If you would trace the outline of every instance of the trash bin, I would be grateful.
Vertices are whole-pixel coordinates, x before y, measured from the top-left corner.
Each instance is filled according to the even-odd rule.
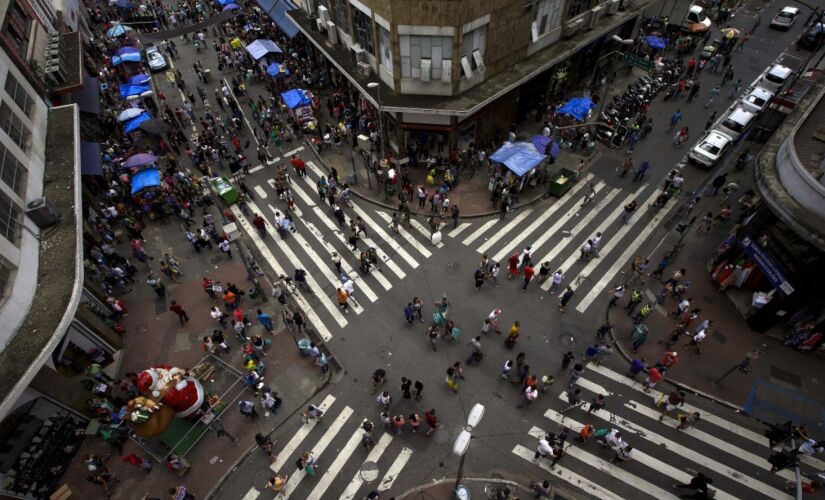
[[[560,198],[576,183],[577,175],[575,171],[563,168],[551,176],[548,187],[548,193],[553,196]]]
[[[310,344],[311,344],[310,340],[306,338],[303,338],[298,340],[297,344],[298,344],[299,351],[300,351],[302,355],[307,356],[309,355],[310,351]]]
[[[258,297],[260,292],[259,288],[255,286],[253,286],[247,290],[247,295],[249,298],[254,299]]]

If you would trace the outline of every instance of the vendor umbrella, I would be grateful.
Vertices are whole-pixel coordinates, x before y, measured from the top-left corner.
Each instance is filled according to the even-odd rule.
[[[141,85],[147,83],[151,80],[151,76],[143,73],[132,76],[128,82],[131,85]]]
[[[289,76],[291,73],[287,66],[285,64],[275,63],[271,63],[267,68],[267,74],[273,77],[284,76]]]
[[[116,38],[125,35],[127,31],[132,31],[133,28],[116,23],[112,27],[108,29],[106,33],[107,37],[112,38]]]
[[[117,122],[121,122],[133,119],[143,113],[146,110],[139,108],[128,108],[120,113],[117,118]]]
[[[161,119],[152,119],[150,120],[144,121],[138,125],[138,128],[148,133],[156,135],[160,135],[169,131],[170,127],[168,124]]]
[[[131,156],[122,163],[122,167],[127,168],[137,167],[148,164],[153,163],[159,158],[154,155],[146,153],[140,153]]]
[[[119,56],[123,56],[124,54],[133,53],[140,53],[140,49],[136,47],[132,46],[125,46],[118,49],[117,53]]]
[[[645,38],[646,43],[651,47],[657,49],[664,49],[666,45],[664,40],[662,38],[650,35]]]
[[[145,112],[128,121],[124,123],[124,132],[128,133],[132,132],[138,128],[141,123],[147,121],[151,119],[151,116]]]
[[[222,11],[226,11],[228,10],[233,11],[241,9],[239,5],[234,3],[230,3],[230,4],[225,5],[222,10]]]

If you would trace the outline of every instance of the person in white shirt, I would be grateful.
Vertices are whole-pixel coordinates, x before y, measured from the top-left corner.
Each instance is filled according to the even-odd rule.
[[[559,269],[552,275],[551,280],[550,294],[552,295],[556,293],[559,287],[564,279],[564,275],[561,269]]]
[[[232,257],[231,249],[229,241],[227,239],[223,239],[218,245],[219,249],[222,251],[231,259]]]
[[[536,450],[534,457],[535,461],[539,459],[539,457],[543,457],[547,458],[553,454],[553,450],[550,444],[545,437],[539,440],[539,444]]]
[[[497,333],[500,333],[500,331],[498,323],[498,319],[501,314],[501,309],[494,309],[488,316],[488,320],[490,321],[490,325],[491,329]]]
[[[599,251],[598,251],[602,238],[602,232],[597,232],[595,236],[590,240],[591,244],[591,256],[595,258],[599,258]]]

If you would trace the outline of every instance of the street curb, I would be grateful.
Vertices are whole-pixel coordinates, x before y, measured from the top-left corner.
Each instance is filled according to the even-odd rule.
[[[397,207],[392,206],[374,197],[365,195],[353,188],[351,192],[358,198],[388,210],[395,211]],[[533,197],[527,201],[514,206],[513,210],[515,210],[529,206],[550,197],[546,192]],[[463,215],[459,215],[459,219],[473,219],[493,216],[499,214],[498,209],[486,212]],[[308,149],[312,151],[318,161],[328,173],[330,170],[318,152],[316,147],[308,140],[304,139]],[[421,212],[411,208],[410,214],[428,217],[432,212]]]
[[[668,383],[681,390],[689,392],[709,400],[715,403],[720,404],[756,420],[760,420],[745,413],[743,407],[695,388],[689,385],[667,377],[663,377],[662,382]],[[611,328],[611,340],[626,361],[630,363],[633,359],[616,338],[615,330]],[[605,316],[608,323],[610,322],[610,309],[608,306]]]
[[[420,492],[423,494],[427,488],[451,482],[455,482],[455,478],[444,478],[440,479],[434,479],[426,483],[413,487],[394,497],[400,500],[403,500],[409,496]],[[520,489],[532,493],[533,489],[515,481],[492,477],[488,478],[466,477],[461,480],[462,483],[473,482],[482,482],[506,484],[508,486]]]

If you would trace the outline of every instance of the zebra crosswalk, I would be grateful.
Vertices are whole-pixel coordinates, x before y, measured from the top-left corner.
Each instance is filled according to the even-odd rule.
[[[556,478],[599,498],[677,498],[678,492],[670,486],[689,483],[694,471],[701,471],[713,479],[712,488],[717,499],[758,498],[791,499],[784,486],[795,478],[793,471],[783,470],[772,474],[767,459],[772,452],[765,437],[743,424],[735,423],[739,416],[721,416],[715,406],[711,411],[687,403],[660,419],[662,413],[656,402],[663,394],[655,390],[644,392],[643,385],[607,367],[590,364],[574,387],[582,390],[582,401],[588,401],[597,394],[608,396],[605,408],[589,411],[589,402],[563,413],[559,410],[567,404],[567,391],[562,392],[557,401],[545,400],[547,408],[510,451],[513,455],[550,473]],[[597,429],[617,429],[632,448],[632,461],[619,464],[612,462],[614,454],[609,447],[600,446],[593,437],[586,443],[575,442],[572,438],[588,423]],[[544,458],[534,459],[534,451],[539,439],[549,431],[557,431],[563,428],[569,429],[571,438],[567,440],[564,455],[555,467],[550,468],[550,461]],[[699,412],[700,420],[696,426],[678,430],[677,414]],[[804,472],[818,471],[822,463],[813,457],[803,461]]]
[[[381,492],[391,490],[397,479],[413,455],[413,451],[400,440],[383,431],[373,430],[374,444],[367,453],[360,444],[365,431],[361,427],[362,420],[349,405],[342,408],[335,408],[336,398],[332,395],[327,395],[319,406],[324,412],[322,421],[310,420],[293,431],[289,440],[280,450],[275,449],[276,458],[270,466],[271,474],[278,474],[287,481],[276,498],[282,499],[295,498],[336,498],[347,500],[364,497],[368,491],[375,489]],[[297,470],[292,466],[304,453],[310,453],[318,463],[317,476],[308,478],[305,469]],[[263,496],[272,497],[253,486],[243,496],[243,500],[256,500]],[[374,478],[364,471],[365,465],[369,466]],[[331,447],[336,453],[325,453]],[[345,482],[344,478],[351,478],[350,482]]]

